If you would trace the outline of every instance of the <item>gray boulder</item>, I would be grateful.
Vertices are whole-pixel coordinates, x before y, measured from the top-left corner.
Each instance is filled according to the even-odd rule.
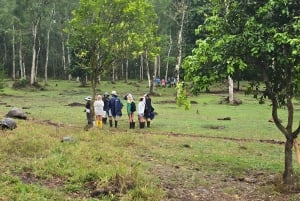
[[[8,129],[12,130],[16,128],[17,128],[17,126],[15,120],[11,118],[4,118],[0,120],[0,129],[3,130]]]
[[[23,110],[19,108],[13,108],[13,109],[9,111],[6,115],[6,117],[13,118],[22,119],[26,120],[27,118],[27,116],[25,112],[23,112]]]

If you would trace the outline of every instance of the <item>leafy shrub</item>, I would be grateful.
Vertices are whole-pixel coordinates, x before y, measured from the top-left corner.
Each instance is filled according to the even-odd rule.
[[[29,82],[26,78],[21,78],[23,79],[17,80],[13,83],[13,87],[14,89],[18,89],[27,87],[30,83]]]

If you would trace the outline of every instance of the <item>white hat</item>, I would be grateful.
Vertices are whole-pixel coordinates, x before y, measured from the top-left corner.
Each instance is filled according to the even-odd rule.
[[[84,99],[87,101],[89,101],[93,99],[89,96],[88,96]]]
[[[113,95],[117,96],[117,92],[116,91],[112,91],[111,94],[112,95]]]

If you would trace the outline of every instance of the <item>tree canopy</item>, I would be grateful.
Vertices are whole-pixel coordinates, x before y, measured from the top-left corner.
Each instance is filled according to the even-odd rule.
[[[265,83],[266,89],[264,96],[268,97],[272,102],[272,116],[278,129],[283,133],[286,138],[286,143],[285,154],[286,152],[284,179],[285,183],[290,184],[292,181],[292,151],[293,141],[298,135],[300,131],[300,122],[297,124],[294,119],[293,98],[298,89],[296,82],[299,83],[300,57],[299,53],[300,37],[299,27],[300,5],[299,1],[287,1],[283,0],[275,1],[231,1],[219,2],[213,1],[209,6],[213,9],[208,9],[206,21],[197,30],[201,37],[197,42],[197,48],[194,49],[192,55],[186,58],[184,66],[186,73],[186,78],[193,81],[194,92],[198,92],[202,89],[207,87],[224,75],[232,75],[238,71],[248,68],[255,68],[257,73],[257,79],[261,80]],[[280,120],[277,111],[279,107],[283,105],[287,107],[288,118],[285,126]]]

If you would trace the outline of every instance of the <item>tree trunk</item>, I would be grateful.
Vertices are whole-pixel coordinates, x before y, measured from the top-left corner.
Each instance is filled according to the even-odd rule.
[[[33,85],[35,81],[36,75],[36,45],[37,33],[38,27],[40,20],[40,16],[34,23],[33,21],[32,28],[33,43],[32,48],[32,62],[31,69],[30,84]]]
[[[167,62],[166,67],[165,78],[166,82],[168,78],[168,72],[169,64],[169,60],[172,47],[172,37],[170,32],[170,39],[169,48],[167,56]]]
[[[35,74],[35,78],[34,79],[36,83],[37,80],[38,71],[39,63],[39,58],[41,47],[40,37],[38,40],[38,49],[36,55],[36,61]]]
[[[233,81],[231,77],[232,76],[228,76],[228,80],[229,90],[229,103],[233,103],[233,98],[234,100],[233,95]]]
[[[155,89],[155,83],[154,85],[155,81],[156,77],[157,79],[158,64],[159,60],[159,56],[158,55],[155,57],[154,66],[154,70],[152,78],[152,86],[153,84],[152,88],[151,93],[154,93]]]
[[[67,55],[68,61],[67,59],[68,63],[68,67],[70,67],[71,63],[71,54],[70,49],[69,45],[70,47],[69,42],[70,35],[68,32],[67,39],[67,45],[68,43],[67,48]],[[69,80],[73,79],[72,78],[71,74],[69,74],[68,77]]]
[[[65,76],[66,68],[66,61],[65,50],[65,46],[64,42],[65,44],[64,39],[63,32],[61,32],[61,36],[62,42],[61,40],[62,55],[62,65],[64,74]]]
[[[150,83],[152,83],[152,80],[150,74],[149,62],[148,57],[148,51],[146,50],[145,54],[146,54],[145,58],[146,64],[146,70],[148,82],[148,85],[150,93],[153,92],[150,90],[153,90],[153,86],[151,85],[154,85]]]
[[[140,81],[143,81],[144,67],[143,55],[141,55],[140,58]]]
[[[176,83],[180,82],[179,81],[179,75],[181,63],[182,57],[182,37],[184,25],[184,22],[186,10],[185,0],[181,0],[179,7],[180,21],[179,28],[180,26],[178,33],[178,38],[177,45],[178,49],[177,62],[175,68],[175,75]]]
[[[293,185],[293,174],[294,174],[293,170],[292,151],[294,139],[296,139],[300,132],[300,121],[298,128],[294,132],[292,131],[293,125],[294,110],[292,102],[293,97],[292,78],[292,73],[291,68],[285,65],[285,69],[286,75],[285,73],[286,83],[286,103],[288,114],[288,121],[286,127],[282,124],[278,116],[278,112],[279,104],[278,97],[275,92],[272,91],[273,87],[269,79],[267,72],[267,68],[261,64],[263,72],[266,88],[268,95],[272,102],[272,116],[275,124],[278,129],[284,134],[286,139],[285,148],[285,167],[283,177],[284,184],[289,185]]]
[[[283,180],[285,184],[289,185],[293,184],[293,169],[292,165],[293,163],[292,156],[293,140],[295,140],[290,138],[288,139],[287,137],[285,145],[285,169],[283,175]]]
[[[111,64],[113,65],[112,68],[112,75],[111,80],[112,78],[112,83],[115,83],[115,62]]]
[[[16,72],[15,57],[15,28],[13,23],[13,31],[12,35],[13,39],[12,40],[12,55],[13,53],[12,58],[12,67],[13,65],[12,73],[12,77],[14,81],[16,78]]]
[[[19,61],[20,75],[21,79],[26,79],[25,65],[23,65],[23,60],[22,45],[22,33],[20,29],[19,37],[20,37],[19,41],[20,39],[19,44]]]
[[[47,32],[47,37],[46,52],[46,57],[44,71],[44,78],[45,76],[44,84],[47,85],[48,83],[48,67],[49,53],[49,49],[50,33],[52,25],[52,21],[54,13],[54,7],[51,12],[49,26]]]
[[[125,81],[127,84],[128,80],[128,74],[129,66],[129,62],[128,58],[126,58],[126,62],[125,73]]]
[[[157,75],[160,79],[161,77],[161,59],[160,55],[156,56],[158,57],[158,63],[157,66],[158,64]]]
[[[19,50],[18,55],[19,53],[19,62],[20,74],[20,78],[24,78],[24,74],[22,62],[22,47],[21,43],[22,43],[20,40],[19,46]]]

